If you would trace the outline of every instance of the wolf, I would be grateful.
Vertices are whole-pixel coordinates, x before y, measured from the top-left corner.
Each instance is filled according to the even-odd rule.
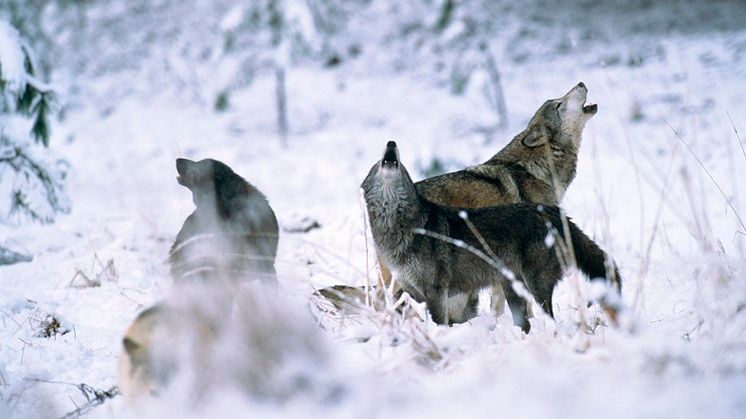
[[[119,388],[130,401],[182,391],[193,403],[213,391],[223,391],[228,387],[233,387],[252,396],[282,400],[296,392],[315,391],[318,385],[325,386],[320,377],[319,368],[328,368],[329,361],[325,342],[306,313],[297,311],[269,288],[260,283],[234,283],[224,287],[215,287],[212,283],[192,282],[172,290],[166,298],[140,313],[128,328],[122,340],[118,369]]]
[[[469,209],[523,202],[559,206],[576,173],[578,155],[585,125],[598,111],[597,104],[586,104],[588,90],[584,82],[580,82],[561,97],[545,101],[534,114],[526,128],[501,150],[485,162],[462,170],[425,179],[415,184],[417,191],[430,201],[441,205]],[[504,299],[501,283],[492,288],[492,307],[499,315],[503,310]],[[478,303],[478,294],[470,294],[466,302],[474,312]],[[379,261],[384,284],[391,282],[388,268]]]
[[[561,97],[545,101],[537,110],[523,131],[517,135],[501,150],[485,162],[462,170],[433,177],[415,183],[416,190],[428,200],[441,205],[470,209],[524,202],[558,206],[576,174],[578,156],[585,124],[598,112],[598,104],[586,104],[588,90],[584,82],[580,82]],[[339,299],[364,300],[364,290],[360,288],[338,287],[318,292],[339,306]],[[502,314],[505,299],[501,284],[496,284],[492,289],[492,307],[497,314]],[[379,259],[381,278],[379,286],[389,286],[392,276],[387,266]],[[467,296],[466,303],[474,313],[478,304],[478,293]]]
[[[558,207],[523,203],[477,209],[466,211],[430,202],[419,192],[400,160],[396,143],[389,140],[382,159],[374,164],[361,185],[366,203],[371,231],[377,253],[384,263],[398,273],[401,285],[416,301],[425,302],[435,323],[448,324],[463,322],[474,316],[473,307],[463,303],[483,288],[513,280],[523,284],[547,314],[553,317],[552,292],[567,267],[557,245],[552,245],[548,237],[569,237],[570,246],[578,268],[592,279],[603,278],[618,288],[621,278],[614,262],[586,235],[572,221],[563,218]],[[513,286],[506,286],[504,292],[515,323],[526,333],[530,330],[525,301]],[[492,259],[480,257],[479,253],[468,249],[484,248]],[[455,245],[443,238],[449,238]]]
[[[458,171],[429,178],[416,183],[416,190],[431,201],[443,205],[464,208],[479,208],[519,202],[530,202],[558,206],[576,174],[578,154],[585,125],[598,110],[597,104],[585,104],[588,90],[584,83],[580,82],[560,98],[548,100],[539,108],[524,130],[500,151],[484,163]]]
[[[222,162],[212,159],[196,161],[181,158],[176,160],[177,182],[191,191],[196,209],[185,220],[170,250],[169,259],[172,276],[177,280],[189,279],[240,278],[257,278],[268,284],[276,284],[275,258],[277,253],[279,233],[277,219],[265,196],[257,189]]]
[[[128,328],[122,341],[122,353],[120,354],[118,367],[119,387],[123,394],[129,396],[145,394],[157,394],[160,388],[166,384],[174,367],[173,362],[167,358],[155,356],[153,352],[154,345],[152,343],[154,333],[160,333],[161,325],[174,323],[172,314],[161,304],[156,304],[141,312]]]

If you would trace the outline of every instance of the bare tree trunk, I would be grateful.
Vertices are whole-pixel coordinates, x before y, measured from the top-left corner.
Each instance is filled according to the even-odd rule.
[[[287,101],[285,85],[285,71],[282,66],[278,66],[275,68],[276,90],[277,118],[278,128],[278,133],[280,137],[280,141],[283,148],[288,148],[288,128],[287,105]]]
[[[485,58],[485,69],[488,74],[491,86],[491,94],[493,101],[493,106],[500,119],[498,126],[500,128],[505,128],[508,124],[508,116],[503,89],[502,89],[500,73],[494,56],[486,44],[481,45]]]

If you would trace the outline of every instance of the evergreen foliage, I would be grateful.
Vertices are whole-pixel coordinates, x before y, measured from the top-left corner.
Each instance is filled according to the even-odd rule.
[[[67,167],[64,162],[58,162],[51,168],[47,162],[36,155],[38,146],[48,147],[51,133],[50,126],[50,117],[55,111],[55,93],[51,87],[39,79],[40,67],[29,45],[22,40],[17,30],[10,24],[0,21],[0,95],[2,103],[0,107],[0,124],[2,128],[0,135],[0,221],[18,222],[26,219],[43,223],[52,223],[56,214],[69,212],[69,204],[63,189],[63,182]],[[24,124],[18,119],[32,122],[28,137],[14,135],[5,128]]]

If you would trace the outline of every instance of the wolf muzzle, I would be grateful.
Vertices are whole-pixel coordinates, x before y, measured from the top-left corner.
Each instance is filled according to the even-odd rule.
[[[190,181],[189,169],[193,166],[195,162],[191,160],[183,158],[176,158],[176,167],[178,175],[177,177],[177,181],[180,185],[184,186],[189,187]]]
[[[577,90],[579,90],[581,96],[582,102],[581,104],[583,113],[593,115],[597,113],[598,105],[594,104],[585,105],[588,89],[584,82],[581,81],[573,88],[571,90],[568,94],[572,93]]]
[[[398,149],[396,143],[393,141],[389,141],[387,144],[382,161],[382,168],[396,168],[399,166],[399,162]]]

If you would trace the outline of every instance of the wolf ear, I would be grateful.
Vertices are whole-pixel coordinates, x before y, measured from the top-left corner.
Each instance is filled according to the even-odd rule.
[[[539,124],[530,129],[527,134],[522,141],[525,146],[531,148],[540,146],[547,143],[550,139],[550,135],[549,131],[543,124]]]
[[[128,355],[132,358],[133,358],[137,355],[141,348],[141,345],[140,345],[130,338],[129,337],[125,337],[122,342],[125,350]]]

